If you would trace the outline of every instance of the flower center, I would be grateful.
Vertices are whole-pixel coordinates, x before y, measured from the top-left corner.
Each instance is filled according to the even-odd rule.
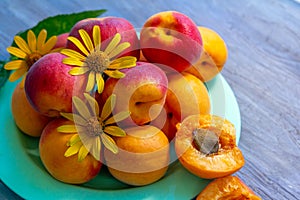
[[[102,134],[103,132],[103,128],[97,118],[98,117],[91,117],[88,121],[87,119],[87,123],[86,127],[89,135],[94,136],[98,136]]]
[[[109,67],[110,61],[109,56],[104,52],[100,50],[95,48],[86,58],[86,60],[84,61],[86,64],[90,69],[91,70],[97,73],[101,73]]]
[[[27,58],[26,57],[26,62],[29,68],[38,60],[42,57],[42,55],[36,52],[32,52],[34,53],[29,54]]]

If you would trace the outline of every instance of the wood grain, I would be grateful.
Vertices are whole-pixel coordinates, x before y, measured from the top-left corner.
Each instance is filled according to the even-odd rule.
[[[8,54],[5,49],[11,42],[16,33],[31,27],[44,18],[58,14],[75,12],[94,9],[108,9],[106,16],[111,15],[127,18],[136,27],[141,27],[147,18],[157,12],[168,10],[176,10],[187,14],[199,25],[207,26],[217,31],[225,39],[229,52],[229,57],[222,73],[234,91],[240,107],[242,120],[242,129],[240,145],[246,159],[246,166],[236,174],[263,199],[299,199],[300,195],[300,122],[300,22],[300,4],[293,0],[237,1],[233,0],[223,1],[200,1],[196,0],[184,1],[159,0],[153,1],[141,0],[81,1],[83,0],[63,1],[56,0],[46,1],[32,0],[28,1],[16,0],[1,0],[0,5],[0,36],[0,60],[8,59]],[[8,190],[4,185],[0,183],[0,199],[18,199],[18,196]]]

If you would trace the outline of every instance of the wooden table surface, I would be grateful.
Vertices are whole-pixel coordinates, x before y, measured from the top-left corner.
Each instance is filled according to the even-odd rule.
[[[300,199],[300,99],[300,4],[295,0],[251,0],[204,1],[194,0],[185,1],[173,0],[120,0],[100,1],[93,0],[89,1],[77,0],[68,1],[52,0],[45,1],[41,0],[0,0],[0,60],[6,60],[9,56],[5,49],[11,44],[14,35],[20,31],[33,27],[39,21],[50,16],[97,9],[108,9],[104,16],[110,15],[127,18],[135,27],[141,27],[148,17],[158,12],[168,10],[176,10],[186,14],[198,24],[212,28],[224,38],[228,47],[229,55],[228,60],[223,70],[222,74],[228,82],[235,93],[241,112],[242,126],[241,137],[239,145],[245,156],[246,164],[237,174],[245,183],[264,199]],[[6,187],[4,182],[0,182],[0,199],[19,199],[20,197]]]

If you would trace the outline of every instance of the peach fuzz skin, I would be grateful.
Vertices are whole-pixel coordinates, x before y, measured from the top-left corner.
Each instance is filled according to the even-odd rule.
[[[67,43],[67,39],[69,35],[69,33],[64,33],[57,36],[57,41],[54,47],[53,48],[53,49],[58,48],[65,48]]]
[[[51,117],[56,117],[60,116],[60,112],[72,112],[72,96],[80,96],[84,92],[85,86],[85,81],[86,77],[84,75],[80,76],[72,76],[67,72],[73,67],[62,63],[62,59],[67,57],[59,53],[52,53],[44,56],[35,63],[29,70],[26,78],[25,85],[25,89],[26,95],[30,103],[33,107],[37,111],[42,114]]]
[[[64,154],[68,147],[66,144],[69,140],[75,133],[63,133],[57,132],[57,127],[63,125],[72,124],[74,123],[70,121],[62,118],[57,118],[49,123],[44,129],[40,138],[39,145],[40,156],[43,163],[48,172],[56,179],[66,183],[77,184],[81,184],[86,182],[90,180],[96,176],[99,172],[102,166],[102,163],[98,161],[88,153],[87,157],[83,161],[79,162],[78,159],[78,154],[69,157],[65,157]]]
[[[156,14],[147,19],[141,31],[140,39],[140,43],[143,54],[148,61],[150,62],[163,64],[180,72],[186,69],[192,64],[198,60],[201,54],[202,46],[202,39],[200,33],[197,28],[196,24],[187,16],[185,14],[174,11],[164,11]]]
[[[127,20],[123,18],[118,17],[108,16],[109,17],[95,18],[88,18],[80,21],[76,23],[70,31],[69,36],[76,37],[79,41],[83,42],[78,31],[83,28],[89,35],[92,40],[93,36],[93,28],[96,24],[100,27],[101,37],[101,48],[103,51],[108,44],[115,35],[115,34],[120,33],[121,37],[120,43],[125,42],[130,42],[130,47],[125,50],[122,54],[122,56],[133,56],[139,59],[140,53],[139,46],[139,42],[136,31],[131,23]],[[68,41],[67,44],[67,48],[68,48],[81,52],[72,42]]]
[[[150,122],[153,118],[157,117],[161,110],[165,101],[168,85],[168,81],[165,73],[160,68],[153,64],[144,62],[137,62],[137,66],[129,69],[120,70],[125,73],[125,77],[120,79],[109,78],[105,84],[104,90],[101,95],[101,99],[105,102],[105,101],[110,95],[114,93],[117,97],[115,111],[117,113],[123,111],[129,110],[131,114],[130,118],[126,119],[123,124],[131,125],[135,124],[140,125]]]

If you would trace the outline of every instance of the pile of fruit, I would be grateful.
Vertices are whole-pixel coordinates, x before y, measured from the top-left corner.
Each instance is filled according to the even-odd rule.
[[[5,64],[6,70],[15,70],[10,77],[11,82],[23,77],[22,81],[16,86],[12,99],[12,111],[16,124],[25,134],[35,137],[40,137],[39,144],[40,158],[46,169],[55,179],[72,184],[81,184],[89,181],[95,177],[105,164],[112,176],[120,181],[133,186],[141,186],[153,183],[164,177],[171,163],[169,151],[175,151],[182,166],[200,178],[217,179],[199,194],[199,199],[212,199],[210,191],[218,190],[215,197],[229,196],[256,199],[259,198],[237,178],[230,176],[244,165],[244,159],[242,153],[236,144],[235,128],[231,122],[218,116],[210,114],[211,107],[210,98],[205,83],[211,80],[222,70],[227,58],[227,49],[224,41],[216,32],[208,28],[198,26],[185,14],[173,11],[159,12],[147,19],[139,33],[127,19],[115,17],[91,18],[78,21],[69,32],[46,40],[46,33],[43,29],[36,38],[32,31],[28,31],[28,44],[18,36],[14,37],[17,47],[9,47],[7,51],[21,59]],[[215,184],[229,188],[223,190]],[[175,150],[170,147],[173,142]]]

